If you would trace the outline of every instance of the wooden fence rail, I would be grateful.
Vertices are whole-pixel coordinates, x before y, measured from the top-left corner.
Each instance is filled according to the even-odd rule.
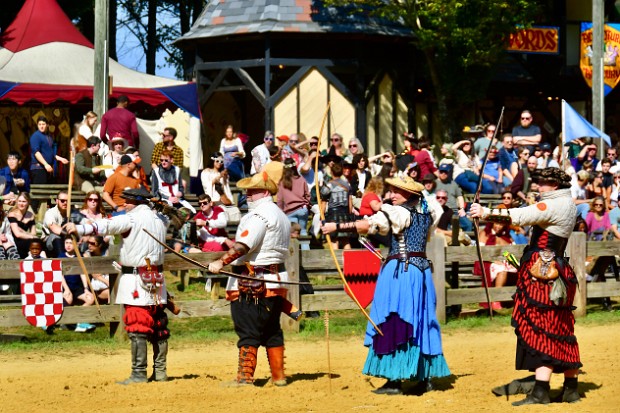
[[[437,297],[437,312],[440,322],[446,322],[446,306],[484,302],[486,298],[484,288],[450,288],[446,281],[446,268],[453,262],[464,264],[476,262],[477,258],[475,247],[445,247],[443,239],[434,236],[428,244],[427,252],[434,265],[433,275]],[[620,255],[620,242],[586,242],[585,234],[576,233],[571,237],[567,250],[567,254],[579,280],[579,286],[575,300],[576,316],[585,316],[586,297],[620,296],[620,282],[616,280],[603,283],[586,283],[585,276],[586,256],[611,256]],[[328,250],[299,250],[298,243],[294,240],[289,249],[289,255],[286,265],[292,280],[298,280],[301,267],[313,278],[314,274],[330,275],[336,272]],[[306,295],[300,296],[298,287],[292,285],[289,291],[289,300],[305,311],[336,310],[349,310],[358,308],[342,290],[318,292],[314,295]],[[103,305],[101,315],[95,307],[67,307],[60,323],[73,324],[78,322],[105,323],[118,324],[121,319],[121,308],[115,305]],[[201,317],[229,315],[229,303],[222,299],[205,300],[179,302],[183,310],[178,317]],[[110,273],[112,284],[115,279],[115,272],[112,263],[117,257],[93,257],[85,260],[89,272],[102,273]],[[27,325],[20,309],[5,308],[0,311],[0,327],[22,326]],[[502,258],[502,252],[507,250],[520,257],[524,246],[512,246],[504,247],[486,246],[482,249],[484,259],[490,261]],[[0,280],[19,280],[19,268],[18,261],[0,261]],[[173,255],[166,255],[165,269],[173,271],[195,269],[192,265]],[[492,301],[509,301],[514,291],[514,287],[490,288]],[[62,259],[64,274],[76,274],[81,272],[77,259]],[[192,254],[192,258],[204,263],[208,263],[220,256],[221,252]],[[295,331],[299,325],[287,317],[282,318],[284,329]],[[342,251],[337,251],[336,255],[342,265]]]

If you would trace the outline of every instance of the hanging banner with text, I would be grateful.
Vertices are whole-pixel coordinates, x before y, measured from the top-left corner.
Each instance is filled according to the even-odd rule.
[[[603,52],[604,76],[604,96],[613,90],[620,80],[620,66],[618,56],[620,49],[620,24],[606,24],[604,31],[604,48]],[[593,36],[592,29],[592,23],[587,23],[581,22],[581,29],[580,54],[580,67],[585,80],[589,87],[592,88],[592,54],[593,56],[592,43]]]
[[[559,54],[559,27],[546,27],[538,26],[521,30],[510,35],[509,44],[506,50],[513,52],[537,54]]]

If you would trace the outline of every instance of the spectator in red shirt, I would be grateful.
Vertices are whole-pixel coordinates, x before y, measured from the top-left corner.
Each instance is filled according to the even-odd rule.
[[[108,143],[108,137],[121,136],[127,140],[128,146],[132,146],[139,150],[139,138],[136,117],[132,112],[127,109],[129,102],[128,96],[120,95],[117,100],[117,107],[109,110],[102,117],[100,132],[100,138],[104,143]]]
[[[209,195],[203,194],[198,197],[200,210],[194,217],[198,230],[198,234],[201,244],[201,249],[203,252],[214,251],[223,251],[228,250],[235,243],[228,238],[226,227],[228,222],[226,214],[223,208],[213,204]]]

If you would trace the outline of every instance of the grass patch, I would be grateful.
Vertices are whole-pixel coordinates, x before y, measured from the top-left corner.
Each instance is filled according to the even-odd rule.
[[[2,330],[2,334],[22,335],[25,341],[13,342],[0,342],[0,351],[5,352],[25,353],[29,351],[40,352],[50,352],[62,354],[78,354],[95,351],[106,354],[126,350],[128,344],[124,339],[125,335],[121,332],[117,338],[109,338],[109,326],[100,325],[93,333],[78,333],[57,328],[51,336],[41,329],[32,327],[15,327]],[[235,342],[237,338],[230,317],[178,318],[170,317],[171,344],[202,344],[220,341]],[[460,333],[472,331],[487,332],[499,332],[506,328],[510,328],[510,310],[502,310],[506,313],[495,315],[491,321],[487,312],[481,312],[476,315],[463,318],[453,318],[441,326],[443,334],[454,336]],[[349,338],[363,339],[367,322],[364,316],[357,311],[349,310],[345,311],[329,311],[330,338],[337,340],[345,340]],[[302,319],[299,334],[285,332],[286,340],[306,340],[315,341],[323,340],[325,336],[325,325],[324,312],[320,312],[322,317]],[[577,319],[577,325],[617,327],[620,323],[620,311],[605,312],[600,310],[600,305],[592,304],[588,309],[588,316]]]

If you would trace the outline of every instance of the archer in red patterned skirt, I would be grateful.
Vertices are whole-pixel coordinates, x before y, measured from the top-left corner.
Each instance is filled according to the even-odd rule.
[[[577,286],[577,277],[563,254],[576,221],[577,211],[570,193],[570,177],[557,168],[548,168],[535,171],[532,178],[538,182],[541,201],[525,208],[490,210],[474,203],[471,209],[472,216],[493,220],[507,220],[516,225],[533,225],[532,237],[522,256],[514,299],[515,304],[512,316],[512,325],[517,336],[516,366],[518,370],[535,371],[536,381],[532,392],[524,399],[512,404],[516,406],[528,404],[550,404],[549,383],[552,372],[563,373],[565,378],[562,394],[559,401],[572,403],[581,399],[577,389],[577,377],[581,365],[578,344],[574,332],[573,302]]]

